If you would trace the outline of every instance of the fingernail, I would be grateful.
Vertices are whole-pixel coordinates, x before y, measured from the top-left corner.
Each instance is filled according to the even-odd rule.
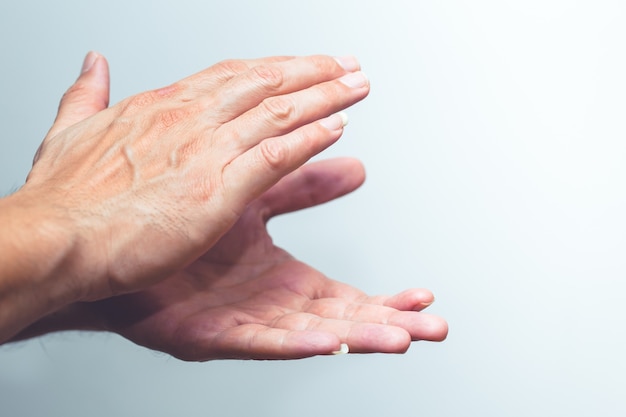
[[[349,353],[349,348],[347,344],[343,343],[340,345],[340,349],[337,351],[333,351],[332,354],[334,355],[338,355],[345,354]]]
[[[366,86],[368,82],[367,78],[363,72],[357,71],[358,72],[353,72],[345,75],[340,78],[339,77],[339,81],[351,88],[358,88]]]
[[[348,124],[348,118],[347,114],[343,112],[339,112],[328,117],[324,119],[320,120],[320,124],[327,129],[331,131],[339,130],[344,127]]]
[[[86,56],[83,63],[81,70],[81,75],[89,71],[90,70],[97,59],[99,55],[95,52],[94,51],[90,51]]]
[[[355,57],[351,56],[343,56],[341,57],[334,57],[334,59],[338,62],[341,67],[347,71],[351,72],[356,71],[360,69],[360,65],[358,61]]]

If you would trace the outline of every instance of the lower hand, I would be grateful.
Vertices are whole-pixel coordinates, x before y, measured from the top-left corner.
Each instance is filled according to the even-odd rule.
[[[272,216],[319,204],[351,191],[362,183],[364,173],[361,166],[356,160],[340,159],[309,164],[285,178],[260,198],[250,204],[234,227],[210,250],[188,267],[146,290],[85,305],[92,315],[97,316],[105,329],[118,333],[138,344],[168,353],[182,359],[198,361],[227,358],[248,359],[290,359],[330,353],[339,350],[341,342],[347,344],[351,352],[375,352],[396,353],[405,352],[412,340],[443,340],[447,333],[447,324],[441,318],[419,312],[434,301],[432,294],[424,289],[407,290],[395,296],[370,297],[354,287],[332,280],[310,266],[297,260],[273,244],[265,225]]]

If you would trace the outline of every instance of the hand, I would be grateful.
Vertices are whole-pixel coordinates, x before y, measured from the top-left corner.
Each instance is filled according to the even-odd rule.
[[[16,194],[50,218],[59,218],[63,223],[54,239],[57,245],[69,245],[55,265],[61,265],[66,287],[73,287],[80,300],[94,300],[142,289],[170,275],[205,252],[233,225],[248,204],[284,176],[336,141],[343,131],[342,118],[335,113],[364,98],[370,89],[355,60],[316,56],[300,58],[280,57],[246,61],[226,61],[165,88],[137,95],[79,122],[90,111],[67,109],[62,102],[58,120],[40,147],[26,185]],[[108,71],[104,57],[92,55],[83,75],[83,83],[96,83],[101,90],[98,105],[105,108],[108,97]],[[80,81],[67,93],[73,97],[82,93]]]
[[[136,343],[171,354],[181,359],[198,361],[227,358],[250,359],[290,359],[330,353],[339,350],[341,343],[346,343],[352,352],[405,352],[412,340],[443,340],[447,332],[447,323],[438,317],[418,312],[433,302],[433,295],[427,290],[409,290],[392,297],[370,297],[353,287],[330,279],[310,266],[298,261],[273,244],[266,228],[267,220],[276,215],[319,204],[349,192],[360,185],[364,177],[363,169],[356,160],[340,159],[309,164],[285,178],[262,196],[250,204],[234,227],[209,251],[182,271],[143,291],[83,305],[90,315],[98,317],[105,329],[118,333]]]
[[[52,331],[78,329],[115,331],[135,342],[187,360],[203,360],[225,358],[289,359],[329,353],[338,350],[341,342],[348,344],[352,352],[404,352],[412,340],[444,340],[448,325],[440,318],[418,312],[433,302],[432,294],[426,290],[409,290],[392,297],[369,297],[357,289],[329,279],[311,267],[294,259],[286,252],[273,245],[264,224],[272,216],[322,203],[351,191],[362,183],[364,175],[361,165],[353,160],[341,159],[308,165],[290,175],[249,205],[238,223],[206,254],[185,269],[148,290],[93,303],[74,303],[41,319],[17,335],[14,340],[38,335]],[[79,88],[71,89],[65,97],[55,126],[63,129],[102,109],[106,102],[103,92],[108,92],[108,77],[84,77]]]

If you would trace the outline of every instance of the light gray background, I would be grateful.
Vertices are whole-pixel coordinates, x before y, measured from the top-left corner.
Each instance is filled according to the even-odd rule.
[[[416,285],[434,290],[438,300],[429,310],[450,320],[450,336],[444,344],[415,343],[406,355],[325,357],[293,362],[216,362],[189,364],[141,348],[113,335],[62,334],[0,348],[0,414],[8,416],[204,416],[208,415],[309,416],[437,415],[441,416],[625,416],[626,350],[624,287],[626,243],[626,145],[626,56],[624,51],[626,7],[623,1],[524,0],[338,1],[12,1],[0,3],[0,48],[1,190],[5,193],[22,183],[34,153],[54,117],[59,97],[77,75],[84,54],[92,48],[105,54],[111,62],[113,103],[141,90],[163,86],[223,59],[281,54],[355,54],[373,83],[370,98],[349,111],[351,121],[341,142],[321,156],[352,155],[364,160],[369,178],[361,190],[336,202],[275,220],[270,226],[277,243],[329,275],[374,293],[392,293]]]

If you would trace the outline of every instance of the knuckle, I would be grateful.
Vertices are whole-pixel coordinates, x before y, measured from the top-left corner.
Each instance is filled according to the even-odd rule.
[[[166,98],[170,98],[182,92],[186,86],[183,80],[174,83],[168,86],[157,89],[153,93],[155,97]]]
[[[222,61],[216,64],[211,67],[211,71],[220,78],[229,79],[234,77],[248,70],[248,66],[245,62],[238,60],[231,59]]]
[[[288,161],[289,151],[280,141],[268,139],[263,141],[259,145],[259,150],[262,161],[271,171],[281,171],[286,166]]]
[[[251,75],[254,82],[266,89],[273,90],[279,90],[283,86],[284,80],[284,75],[282,71],[278,68],[274,66],[268,65],[258,65],[260,66],[253,67],[251,71]]]
[[[262,108],[263,112],[270,115],[271,119],[275,122],[281,122],[284,124],[295,118],[296,108],[292,100],[285,96],[280,96],[278,97],[273,97],[266,99],[262,103]]]
[[[157,92],[151,91],[148,91],[132,96],[128,98],[124,101],[124,108],[126,111],[130,111],[142,109],[156,102],[160,98]]]

